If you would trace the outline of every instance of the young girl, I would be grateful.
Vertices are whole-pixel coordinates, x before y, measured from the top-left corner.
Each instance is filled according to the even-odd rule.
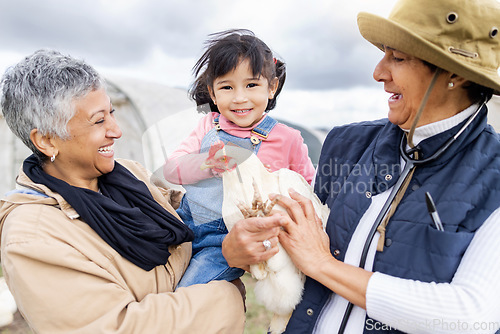
[[[164,167],[164,175],[167,181],[177,184],[182,184],[186,192],[177,211],[184,222],[193,229],[195,236],[193,243],[193,257],[178,287],[204,283],[214,280],[233,280],[245,273],[241,269],[229,267],[222,254],[221,245],[227,230],[221,215],[223,196],[222,180],[220,173],[235,167],[230,155],[226,156],[231,144],[247,149],[249,154],[254,153],[270,171],[286,168],[299,172],[310,184],[315,171],[302,138],[300,132],[276,121],[266,114],[276,106],[276,101],[285,80],[285,64],[275,58],[267,45],[247,30],[233,30],[210,35],[213,39],[208,40],[206,50],[194,67],[195,80],[190,91],[190,96],[195,100],[199,110],[210,109],[207,115],[202,118],[194,130],[169,157]]]

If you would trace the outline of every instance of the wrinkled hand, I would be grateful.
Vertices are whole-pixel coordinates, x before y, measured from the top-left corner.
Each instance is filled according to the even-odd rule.
[[[297,267],[308,276],[314,277],[314,272],[323,265],[325,261],[329,261],[333,258],[330,252],[330,244],[329,237],[323,229],[321,220],[317,215],[310,200],[294,191],[289,190],[291,198],[280,195],[271,195],[270,198],[277,198],[277,204],[286,209],[288,215],[282,215],[280,221],[283,228],[279,236],[279,240]]]
[[[222,252],[227,261],[230,266],[240,268],[249,271],[249,266],[255,264],[260,263],[269,259],[279,251],[278,244],[278,236],[280,232],[280,215],[275,215],[268,217],[256,217],[240,220],[235,224],[226,236],[222,244]],[[267,239],[271,242],[271,249],[266,250],[262,242]]]

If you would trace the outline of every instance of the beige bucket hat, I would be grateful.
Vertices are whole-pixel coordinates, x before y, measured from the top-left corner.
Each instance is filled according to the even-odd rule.
[[[367,40],[376,46],[382,49],[387,46],[424,60],[441,68],[483,86],[494,89],[494,94],[500,95],[500,76],[498,72],[500,65],[500,2],[496,0],[400,0],[395,5],[392,11],[387,19],[373,14],[363,12],[358,14],[358,25],[361,35]]]

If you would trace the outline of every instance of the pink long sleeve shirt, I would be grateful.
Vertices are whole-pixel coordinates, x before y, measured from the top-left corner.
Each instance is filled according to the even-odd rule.
[[[168,158],[164,166],[164,175],[166,180],[175,184],[191,184],[213,176],[211,169],[201,170],[201,166],[208,157],[208,153],[200,153],[201,142],[203,138],[214,126],[213,120],[219,115],[219,124],[222,130],[234,136],[242,138],[251,138],[252,130],[263,121],[267,114],[254,126],[246,128],[241,128],[217,113],[211,112],[201,119],[194,130],[190,134]],[[308,183],[312,182],[315,172],[314,167],[308,155],[308,150],[299,131],[278,122],[269,134],[267,138],[263,140],[257,154],[262,163],[268,166],[271,171],[275,171],[285,167],[302,175]]]

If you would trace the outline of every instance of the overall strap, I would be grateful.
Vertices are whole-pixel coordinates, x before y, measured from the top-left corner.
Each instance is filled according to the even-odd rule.
[[[252,135],[250,139],[253,145],[258,145],[263,140],[267,139],[268,136],[271,131],[278,123],[276,120],[269,116],[268,116],[264,118],[264,119],[261,123],[252,130]]]
[[[262,122],[251,131],[253,135],[249,138],[254,146],[259,145],[261,141],[267,139],[268,135],[272,130],[279,122],[269,116],[266,116]],[[213,119],[214,126],[217,131],[222,130],[219,123],[219,119],[220,115],[218,115]]]
[[[221,128],[219,122],[220,114],[216,114],[218,115],[213,119],[212,123],[213,121],[214,126],[217,131],[222,129]]]

